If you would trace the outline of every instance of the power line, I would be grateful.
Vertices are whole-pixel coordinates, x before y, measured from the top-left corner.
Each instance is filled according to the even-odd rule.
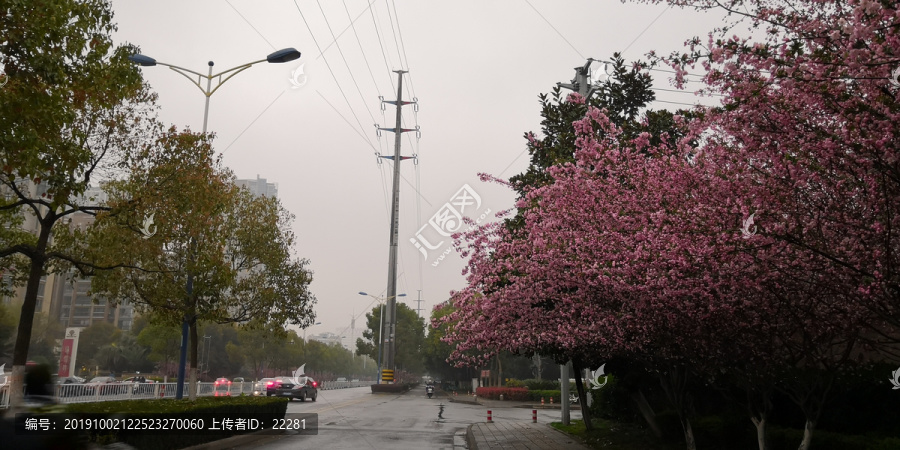
[[[353,21],[351,21],[350,25],[353,30],[353,33],[358,44],[360,51],[361,52],[376,91],[380,93],[380,90],[375,79],[372,69],[362,45],[359,36],[355,27]],[[349,9],[346,4],[346,0],[342,0],[343,5],[347,14],[348,19],[352,18],[351,17]],[[369,4],[369,8],[376,1],[372,0]]]
[[[378,151],[371,143],[360,131],[353,127],[349,120],[344,117],[337,108],[328,101],[321,92],[317,90],[317,93],[352,129],[374,150]]]
[[[371,10],[372,5],[374,4],[375,0],[372,0],[365,9],[358,14],[357,17],[351,20],[349,25],[342,30],[337,36],[338,39],[364,14],[366,10]],[[323,53],[329,49],[333,45],[335,45],[337,39],[335,39],[323,50],[320,53],[315,59],[322,57]]]
[[[328,29],[332,37],[340,55],[347,68],[354,85],[364,105],[369,105],[368,104],[365,99],[354,76],[353,71],[350,67],[342,50],[337,41],[337,38],[334,34],[320,1],[316,0],[316,2],[322,14]],[[372,122],[374,125],[375,121],[374,115],[371,112],[370,108],[366,106],[366,110],[369,115]],[[361,123],[360,126],[362,128]]]
[[[385,0],[385,5],[387,9],[388,16],[391,27],[392,33],[392,37],[394,41],[395,47],[397,51],[399,61],[401,65],[400,69],[405,69],[402,67],[403,63],[402,57],[400,53],[400,47],[397,41],[397,32],[394,26],[394,21],[391,12],[390,5],[387,0]]]
[[[392,70],[392,65],[389,61],[389,57],[384,47],[383,40],[383,34],[380,29],[375,13],[374,8],[369,9],[372,19],[376,34],[382,54],[385,65],[388,71]],[[395,88],[394,82],[392,77],[388,76],[393,91]]]
[[[648,30],[654,25],[659,18],[661,18],[664,13],[670,9],[671,5],[668,5],[645,29],[638,34],[638,36],[633,39],[629,44],[622,52],[623,54]]]
[[[342,96],[350,109],[351,113],[354,117],[360,127],[360,130],[365,129],[358,118],[343,89],[337,79],[329,63],[327,58],[323,58],[329,71],[339,90]],[[316,46],[320,53],[324,55],[323,51],[302,12],[296,0],[292,1],[295,5]],[[369,143],[370,146],[374,147]]]
[[[556,28],[548,19],[536,9],[529,0],[525,0],[526,3],[547,23],[572,49],[577,55],[583,59],[586,59],[564,35],[558,30]]]
[[[226,2],[259,36],[274,50],[276,50],[276,47],[264,37],[260,31],[254,26],[249,21],[244,15],[240,13],[240,12],[230,1],[226,0]]]
[[[688,106],[708,106],[697,103],[692,104],[690,103],[677,102],[658,100],[653,100],[653,102],[672,104]]]
[[[223,153],[229,149],[251,126],[274,104],[287,90],[283,90],[279,95],[275,97],[271,103],[261,112],[257,116],[254,120],[249,123],[239,135],[235,137],[232,141],[222,152]]]
[[[397,14],[397,10],[395,1],[391,0],[392,5],[393,3],[394,19],[397,24],[397,33],[400,39],[400,48],[402,51],[403,59],[405,59],[407,71],[410,67],[409,60],[406,53],[405,46],[402,34],[402,30],[399,22],[399,18]],[[412,98],[416,97],[411,73],[408,72],[407,77],[409,81],[409,93]]]

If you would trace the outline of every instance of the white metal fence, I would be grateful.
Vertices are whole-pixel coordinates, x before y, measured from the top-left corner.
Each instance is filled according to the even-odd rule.
[[[78,403],[120,400],[143,399],[176,398],[177,381],[176,383],[115,383],[98,385],[84,384],[71,384],[57,385],[54,395],[58,403]],[[239,382],[228,385],[217,385],[213,383],[198,383],[198,396],[224,396],[253,395],[255,382]],[[373,381],[324,381],[319,383],[318,389],[325,390],[369,386]],[[9,385],[0,389],[0,408],[7,408],[9,404]],[[184,396],[188,396],[188,387],[186,382],[184,388]]]

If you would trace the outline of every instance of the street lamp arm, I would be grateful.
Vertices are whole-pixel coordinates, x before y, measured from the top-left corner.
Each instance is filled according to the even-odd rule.
[[[193,84],[198,87],[205,96],[209,97],[220,87],[227,81],[239,73],[249,68],[255,64],[267,61],[264,59],[240,65],[212,75],[204,74],[182,67],[170,64],[160,62],[156,62],[157,65],[165,66],[185,77]],[[214,88],[207,90],[202,86],[201,81],[204,79],[211,81],[218,78],[217,82]],[[224,79],[221,77],[228,74]]]
[[[200,89],[203,94],[208,97],[209,95],[200,83],[201,78],[206,78],[207,76],[194,71],[177,66],[167,64],[163,63],[157,63],[158,65],[162,65],[167,67],[173,71],[183,76],[189,80],[193,84]],[[189,74],[195,75],[198,77],[196,81]]]
[[[216,85],[206,96],[210,96],[220,87],[227,81],[239,73],[249,68],[254,64],[261,62],[266,62],[265,58],[264,60],[256,61],[232,68],[214,75],[209,76],[209,79],[215,78],[219,78]],[[222,80],[222,76],[229,72],[233,72],[223,79]]]
[[[224,80],[220,81],[219,84],[224,83],[225,80],[229,79],[236,74],[246,69],[255,64],[268,61],[265,59],[261,59],[263,60],[259,60],[243,64],[240,65],[209,76],[209,78],[213,78],[220,77],[225,74],[233,71],[237,71],[230,75]],[[206,75],[203,76],[206,77]]]

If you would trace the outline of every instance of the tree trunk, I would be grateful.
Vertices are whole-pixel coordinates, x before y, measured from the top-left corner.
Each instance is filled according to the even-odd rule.
[[[696,450],[696,444],[691,425],[687,414],[680,416],[680,421],[683,428],[685,438],[686,446],[687,450]]]
[[[688,369],[681,366],[672,366],[664,373],[660,373],[660,383],[670,402],[675,408],[682,426],[684,433],[686,448],[689,450],[696,450],[696,445],[689,419],[689,413],[691,409],[691,400],[690,395],[687,391],[687,387]]]
[[[771,388],[754,388],[748,387],[746,391],[747,393],[747,403],[750,414],[750,418],[756,428],[758,445],[759,450],[767,450],[768,446],[767,435],[767,419],[773,407],[771,400],[772,392]]]
[[[662,439],[663,437],[662,431],[656,419],[656,415],[641,389],[636,391],[631,393],[630,395],[632,399],[636,404],[639,410],[653,433],[658,439]]]
[[[751,417],[751,420],[756,428],[758,445],[759,450],[767,450],[766,427],[767,422],[765,413],[760,416],[762,417]]]
[[[577,358],[573,358],[572,360],[573,372],[577,375],[575,376],[576,388],[578,393],[580,406],[581,406],[582,415],[586,431],[589,431],[593,429],[589,408],[586,399],[586,395],[582,379],[582,375],[583,368]],[[564,400],[568,402],[568,399]]]
[[[816,424],[815,420],[807,419],[804,429],[804,433],[803,438],[799,447],[799,450],[809,450],[813,433]]]
[[[45,254],[49,240],[50,230],[55,219],[51,217],[52,213],[43,219],[39,218],[40,228],[38,239],[32,254],[28,255],[31,263],[26,289],[25,297],[22,305],[13,356],[13,365],[9,388],[9,407],[7,413],[11,416],[23,402],[24,390],[24,380],[32,330],[38,291],[46,262]]]
[[[197,367],[198,353],[197,355],[198,343],[197,323],[196,319],[191,319],[189,326],[189,343],[190,373],[188,386],[189,398],[191,401],[195,401],[197,397],[197,390],[198,372]]]

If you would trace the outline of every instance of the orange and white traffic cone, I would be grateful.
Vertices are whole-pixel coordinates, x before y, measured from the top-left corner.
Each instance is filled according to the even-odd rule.
[[[551,395],[550,400],[550,405],[553,405],[554,403],[553,398]]]
[[[544,406],[545,404],[544,397],[541,397],[541,405]]]

